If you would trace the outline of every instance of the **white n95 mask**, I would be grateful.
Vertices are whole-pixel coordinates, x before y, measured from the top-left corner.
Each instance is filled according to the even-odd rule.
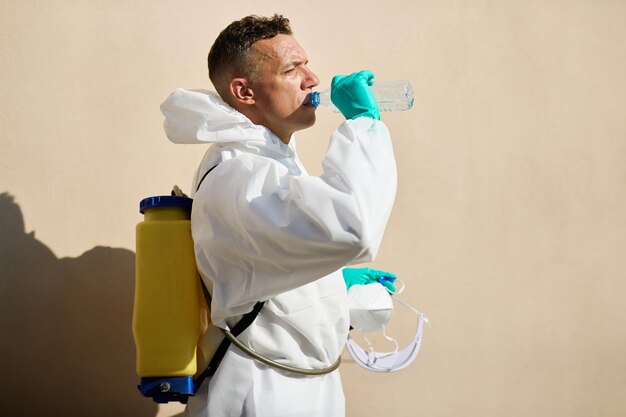
[[[369,331],[378,330],[388,323],[391,318],[393,310],[393,304],[391,296],[386,288],[381,284],[377,282],[364,285],[352,285],[348,291],[348,306],[350,314],[350,325],[360,331]]]
[[[422,340],[423,326],[424,322],[429,323],[425,315],[421,313],[395,296],[393,297],[396,301],[416,314],[418,319],[416,333],[412,340],[402,349],[400,349],[396,340],[387,336],[383,325],[383,334],[385,338],[395,343],[396,347],[394,351],[388,352],[376,352],[367,338],[365,338],[369,346],[369,351],[360,346],[348,335],[346,346],[349,353],[357,364],[368,370],[378,372],[394,372],[405,368],[411,364],[416,358],[419,352]]]

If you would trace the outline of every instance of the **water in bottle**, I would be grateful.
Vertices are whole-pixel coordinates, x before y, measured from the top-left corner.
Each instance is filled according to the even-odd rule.
[[[414,99],[412,86],[410,82],[405,80],[397,81],[377,81],[370,87],[379,106],[380,111],[402,111],[409,110],[413,105]],[[331,89],[320,92],[313,92],[309,94],[309,103],[314,107],[321,105],[325,106],[335,112],[340,112],[332,102],[330,97]]]

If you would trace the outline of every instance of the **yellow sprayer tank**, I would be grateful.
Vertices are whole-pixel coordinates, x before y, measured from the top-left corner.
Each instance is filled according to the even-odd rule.
[[[181,196],[157,196],[144,199],[140,204],[140,212],[144,214],[144,220],[136,226],[136,269],[133,320],[133,333],[136,350],[136,371],[141,379],[139,389],[143,395],[151,397],[157,402],[179,401],[185,403],[188,395],[193,395],[193,377],[197,370],[196,351],[201,333],[201,297],[202,291],[195,261],[190,221],[192,199]]]

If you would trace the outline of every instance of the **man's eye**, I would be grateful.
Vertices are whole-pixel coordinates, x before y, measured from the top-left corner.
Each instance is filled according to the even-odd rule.
[[[290,68],[286,70],[285,69],[285,73],[291,73],[295,71],[295,66],[294,68]]]

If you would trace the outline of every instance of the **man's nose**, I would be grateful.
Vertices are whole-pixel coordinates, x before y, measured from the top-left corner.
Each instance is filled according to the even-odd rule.
[[[305,69],[305,76],[303,79],[303,85],[305,89],[313,88],[319,85],[319,79],[316,74],[311,71],[310,69],[306,68]]]

